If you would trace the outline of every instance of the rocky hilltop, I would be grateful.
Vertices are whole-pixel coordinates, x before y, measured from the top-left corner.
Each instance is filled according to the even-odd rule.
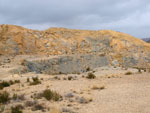
[[[142,40],[146,42],[150,43],[150,38],[143,38]]]
[[[147,43],[139,39],[133,37],[127,34],[110,30],[100,30],[96,31],[84,30],[78,30],[62,28],[52,28],[42,31],[32,30],[24,28],[19,26],[9,25],[0,25],[0,55],[44,55],[49,56],[54,55],[59,57],[50,58],[45,61],[33,60],[26,60],[23,64],[27,66],[27,69],[31,71],[35,71],[39,73],[44,72],[52,74],[59,73],[73,73],[84,72],[88,68],[92,69],[97,67],[109,65],[128,67],[135,67],[140,65],[143,66],[147,66],[150,61],[150,44]]]

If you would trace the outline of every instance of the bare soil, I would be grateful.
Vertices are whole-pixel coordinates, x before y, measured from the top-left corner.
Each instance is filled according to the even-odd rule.
[[[138,73],[138,70],[132,69],[124,70],[120,68],[106,67],[95,69],[95,72],[91,72],[96,75],[96,79],[87,79],[86,77],[89,72],[81,74],[55,75],[48,75],[32,73],[20,74],[22,75],[16,74],[12,74],[7,71],[19,65],[17,59],[10,63],[6,63],[0,66],[0,80],[6,80],[4,81],[15,80],[20,80],[21,82],[17,84],[7,87],[0,91],[1,92],[5,91],[9,92],[11,97],[15,93],[19,95],[23,94],[25,96],[25,100],[19,101],[15,101],[11,100],[8,104],[0,105],[5,107],[4,113],[9,113],[11,107],[21,103],[24,107],[23,112],[26,113],[43,113],[41,112],[50,113],[59,113],[63,112],[70,113],[150,113],[150,73],[146,72]],[[59,93],[64,98],[61,100],[56,102],[54,101],[49,101],[43,98],[37,99],[31,98],[33,95],[41,92],[46,89],[50,89]],[[37,111],[32,110],[32,107],[26,107],[25,105],[26,101],[36,101],[41,104],[45,107],[44,111],[40,110],[35,110]],[[30,78],[31,81],[34,76],[39,77],[41,84],[31,86],[27,81],[27,78]],[[126,72],[132,72],[132,75],[125,75]],[[68,76],[70,76],[74,79],[68,80]],[[68,94],[74,95],[70,97],[65,96]],[[84,98],[83,103],[81,98]]]

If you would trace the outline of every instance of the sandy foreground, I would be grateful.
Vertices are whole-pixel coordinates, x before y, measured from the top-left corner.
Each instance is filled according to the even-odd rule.
[[[19,95],[24,94],[25,99],[21,101],[11,101],[6,105],[0,105],[5,107],[4,113],[10,113],[11,106],[20,104],[24,106],[23,113],[41,113],[43,112],[48,113],[59,113],[63,112],[70,113],[150,113],[150,73],[146,72],[138,73],[138,70],[132,69],[124,70],[120,68],[106,67],[95,69],[95,72],[91,72],[96,75],[96,79],[87,79],[86,77],[89,72],[81,74],[56,75],[48,75],[32,73],[20,74],[22,75],[15,74],[11,74],[6,71],[11,69],[12,64],[6,64],[0,67],[0,80],[6,80],[4,81],[13,80],[20,80],[20,83],[12,85],[1,90],[0,92],[7,91],[9,92],[11,96],[15,93]],[[50,89],[59,93],[64,98],[61,100],[56,102],[47,100],[43,98],[39,99],[30,98],[34,95],[41,92],[46,89]],[[26,107],[25,105],[26,101],[36,101],[41,104],[46,108],[43,110],[32,110],[32,107]],[[31,86],[27,81],[27,78],[30,78],[30,80],[37,75],[41,82],[41,84]],[[132,75],[125,75],[126,72],[132,72]],[[72,80],[68,80],[68,76],[73,78]]]

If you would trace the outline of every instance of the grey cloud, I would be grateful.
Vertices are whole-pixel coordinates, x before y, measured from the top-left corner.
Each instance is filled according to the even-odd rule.
[[[93,0],[0,0],[0,24],[11,24],[22,25],[26,27],[37,29],[45,29],[52,26],[61,27],[73,28],[78,29],[111,29],[128,33],[137,37],[146,37],[150,36],[150,33],[142,33],[149,31],[146,29],[150,28],[150,22],[148,21],[150,17],[150,12],[149,14],[150,8],[150,1],[148,0]]]

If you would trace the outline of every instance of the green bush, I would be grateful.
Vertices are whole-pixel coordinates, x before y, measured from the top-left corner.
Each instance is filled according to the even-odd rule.
[[[26,107],[31,107],[37,105],[37,101],[26,101],[25,104]]]
[[[13,100],[17,100],[18,96],[17,94],[13,94],[12,100],[13,98]]]
[[[1,93],[0,94],[0,103],[5,104],[10,100],[9,95],[9,93],[5,91]]]
[[[10,86],[9,82],[3,81],[0,83],[0,90],[1,90],[5,87],[9,87]]]
[[[14,83],[14,81],[10,80],[9,83],[11,85],[15,84]]]
[[[87,77],[85,78],[91,79],[95,79],[97,77],[92,73],[88,73]]]
[[[14,107],[11,107],[11,113],[23,113],[22,108],[23,110],[23,106],[22,105],[18,105]]]
[[[60,101],[59,100],[63,97],[61,95],[56,92],[53,91],[49,89],[47,89],[43,91],[42,96],[48,100]]]
[[[72,80],[74,78],[72,76],[68,76],[68,80]]]
[[[138,72],[141,73],[142,73],[141,69],[139,68],[138,67]]]
[[[30,82],[30,78],[27,78],[27,82]]]
[[[132,75],[133,73],[129,71],[124,74],[126,75]]]
[[[86,70],[86,72],[90,71],[90,67],[87,67]]]
[[[20,80],[14,80],[16,81],[9,80],[11,81],[4,81],[0,82],[0,90],[1,90],[6,87],[10,87],[8,86],[12,85],[16,83],[20,83]]]
[[[38,77],[34,77],[32,78],[33,82],[30,82],[30,85],[36,85],[41,84],[41,82]]]
[[[16,80],[13,82],[17,83],[20,83],[20,80]]]

